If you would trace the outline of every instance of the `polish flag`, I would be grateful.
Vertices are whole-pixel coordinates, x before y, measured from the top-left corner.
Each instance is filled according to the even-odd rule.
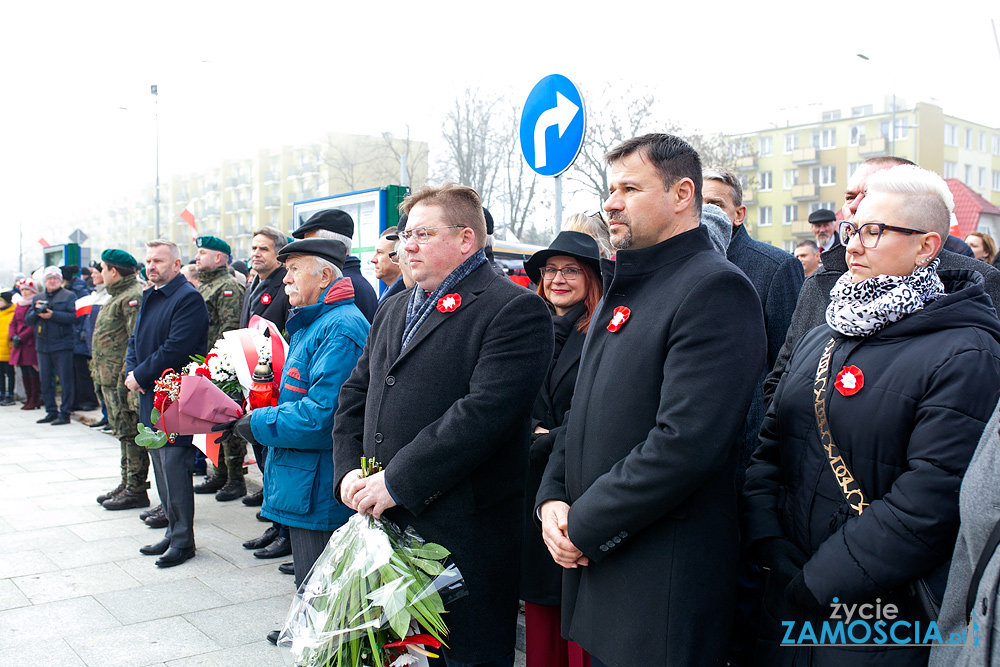
[[[50,246],[49,242],[43,237],[38,240],[38,243],[44,248],[46,248]]]
[[[93,306],[97,299],[97,294],[95,293],[76,300],[75,305],[76,313],[76,317],[80,317],[89,314],[91,311]]]
[[[179,217],[187,223],[191,227],[192,233],[192,240],[197,239],[198,235],[195,221],[195,217],[193,213],[194,204],[191,201],[180,214]]]

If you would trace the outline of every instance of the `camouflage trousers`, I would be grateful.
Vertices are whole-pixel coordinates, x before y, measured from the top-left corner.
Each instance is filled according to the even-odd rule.
[[[116,386],[98,385],[98,389],[106,405],[109,423],[115,436],[121,442],[121,481],[131,492],[139,492],[151,488],[148,481],[149,459],[148,451],[135,443],[138,421],[138,400],[122,384]]]
[[[219,458],[219,465],[215,467],[215,474],[221,477],[234,480],[238,480],[243,478],[247,471],[244,465],[245,458],[247,450],[245,441],[237,437],[231,437],[222,446]]]

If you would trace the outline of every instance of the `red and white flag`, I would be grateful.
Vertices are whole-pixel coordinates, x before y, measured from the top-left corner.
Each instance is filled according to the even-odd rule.
[[[190,202],[180,214],[179,217],[187,223],[191,228],[192,232],[192,240],[197,239],[198,235],[195,221],[195,217],[193,213],[194,203]]]
[[[43,237],[41,237],[38,241],[39,244],[44,248],[46,248],[50,246],[49,242]]]
[[[97,299],[97,294],[94,293],[76,300],[75,304],[76,316],[79,317],[89,314],[91,311],[93,306]]]

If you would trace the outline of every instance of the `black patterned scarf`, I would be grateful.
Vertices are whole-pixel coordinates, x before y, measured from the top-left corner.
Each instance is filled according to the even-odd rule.
[[[417,285],[412,291],[408,304],[401,349],[404,349],[436,306],[438,300],[453,289],[458,283],[487,261],[484,249],[479,249],[448,275],[432,293],[427,293]]]
[[[901,319],[907,315],[922,309],[926,304],[945,295],[945,287],[936,272],[940,260],[935,259],[929,266],[916,268],[911,274],[903,276],[878,275],[856,283],[851,283],[849,271],[842,274],[830,293],[831,301],[826,311],[826,321],[831,328],[847,336],[866,337]]]

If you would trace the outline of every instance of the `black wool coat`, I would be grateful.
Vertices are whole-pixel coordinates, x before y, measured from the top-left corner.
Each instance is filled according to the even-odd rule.
[[[361,456],[374,457],[385,466],[385,481],[399,503],[384,515],[401,526],[411,525],[424,539],[447,547],[466,582],[470,594],[448,605],[445,620],[449,628],[447,656],[461,663],[481,663],[504,656],[514,651],[518,597],[518,562],[523,529],[523,513],[530,410],[552,356],[552,324],[543,299],[494,272],[490,264],[483,264],[454,287],[462,302],[452,313],[433,310],[404,350],[400,350],[410,290],[389,299],[379,308],[360,361],[341,389],[333,432],[336,490],[345,474],[358,468]]]
[[[766,352],[763,316],[757,293],[744,274],[715,249],[701,226],[643,250],[620,251],[585,341],[572,407],[557,438],[535,503],[559,499],[570,504],[568,538],[591,560],[588,566],[566,570],[563,577],[562,632],[610,667],[645,665],[724,665],[735,599],[738,540],[734,475],[740,434]],[[615,307],[628,307],[630,316],[617,332],[607,330]]]
[[[767,413],[744,487],[743,536],[748,549],[765,538],[786,537],[809,557],[803,569],[806,585],[821,604],[829,605],[834,597],[846,604],[874,602],[876,598],[898,605],[903,620],[918,620],[904,587],[922,577],[941,600],[959,525],[959,489],[962,477],[1000,394],[1000,325],[978,274],[970,271],[963,280],[945,282],[948,295],[864,338],[842,336],[824,325],[808,332],[794,352]],[[779,647],[786,630],[780,622],[818,620],[784,600],[783,589],[769,578],[766,585],[757,660],[760,665],[913,665],[926,663],[927,649],[899,648],[856,650]],[[848,508],[818,435],[813,389],[819,358],[832,335],[837,341],[830,363],[826,413],[831,436],[870,505],[858,516]],[[853,364],[864,374],[863,387],[854,395],[844,396],[832,385],[841,368]]]
[[[529,468],[526,489],[526,519],[524,543],[522,547],[520,596],[522,600],[542,605],[558,606],[561,602],[561,590],[562,568],[554,562],[543,541],[540,527],[533,519],[533,503],[552,449],[553,434],[543,434],[533,442],[529,450]],[[551,431],[563,424],[565,414],[569,411],[579,367],[585,335],[579,331],[574,323],[536,398],[532,413],[532,430],[539,425]]]
[[[253,284],[248,286],[244,292],[240,324],[240,328],[246,328],[252,316],[257,315],[274,323],[279,331],[284,332],[290,309],[288,297],[284,289],[283,279],[287,272],[286,268],[282,265],[277,268],[262,281],[256,278]]]

